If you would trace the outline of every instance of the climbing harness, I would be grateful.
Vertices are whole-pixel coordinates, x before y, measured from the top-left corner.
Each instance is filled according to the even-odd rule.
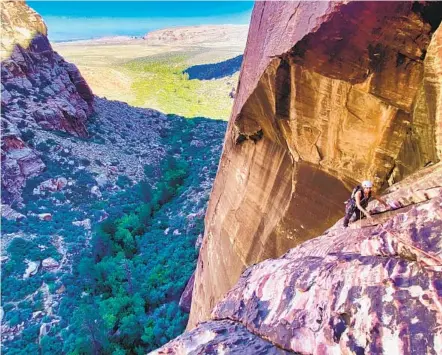
[[[357,215],[357,220],[361,221],[364,217],[362,211],[358,211],[357,212],[358,208],[356,204],[356,193],[361,190],[361,196],[360,205],[364,208],[366,208],[371,197],[371,190],[367,197],[366,195],[365,197],[364,191],[362,186],[358,185],[353,189],[350,199],[349,199],[345,202],[346,206],[345,208],[346,216],[348,220],[348,222],[356,211]]]

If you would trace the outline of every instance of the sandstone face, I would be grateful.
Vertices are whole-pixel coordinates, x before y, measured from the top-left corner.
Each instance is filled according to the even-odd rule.
[[[74,135],[87,137],[85,122],[93,111],[92,106],[93,94],[75,65],[68,63],[53,50],[46,36],[46,27],[42,19],[22,1],[1,1],[1,15],[2,23],[1,54],[1,98],[2,114],[1,121],[3,138],[2,145],[2,200],[9,203],[15,200],[20,201],[20,192],[28,178],[39,174],[45,166],[34,150],[27,145],[22,136],[25,127],[28,130],[38,128],[64,131]]]
[[[193,339],[194,343],[208,344],[213,335],[203,339],[202,334],[210,334],[211,327],[221,323],[226,324],[224,332],[232,338],[239,336],[243,325],[253,335],[269,341],[279,348],[298,354],[438,354],[442,353],[442,246],[442,162],[409,176],[386,190],[385,200],[394,207],[382,208],[376,203],[370,203],[368,209],[372,211],[373,220],[363,220],[344,229],[341,220],[321,236],[305,242],[289,251],[279,259],[270,259],[248,268],[242,275],[239,281],[215,307],[211,316],[211,321],[203,323],[159,349],[158,354],[179,353],[190,353],[194,349],[186,339]],[[224,340],[220,340],[217,346],[222,348]],[[229,353],[241,354],[240,350]]]
[[[354,185],[367,178],[374,180],[376,189],[383,189],[430,163],[440,161],[442,147],[441,84],[441,29],[435,32],[440,22],[440,3],[423,4],[401,2],[257,2],[253,11],[248,40],[233,110],[226,137],[223,153],[206,216],[206,230],[197,267],[189,328],[206,319],[216,302],[234,285],[245,268],[259,261],[281,255],[289,249],[321,233],[343,216],[345,201]]]
[[[427,51],[427,55],[425,60],[424,83],[425,94],[431,98],[431,99],[427,101],[429,114],[439,119],[435,127],[436,147],[439,159],[442,155],[442,125],[440,119],[442,116],[442,28],[440,25],[439,27],[433,36]]]
[[[405,185],[398,190],[387,195],[385,199],[397,201],[403,207],[394,211],[385,211],[364,225],[347,231],[340,222],[321,237],[311,240],[291,250],[280,259],[266,261],[246,270],[239,282],[213,311],[213,318],[230,319],[241,323],[254,333],[266,338],[286,349],[305,354],[395,353],[408,354],[419,354],[440,353],[442,349],[442,310],[440,306],[442,285],[442,166],[435,167],[414,186]]]

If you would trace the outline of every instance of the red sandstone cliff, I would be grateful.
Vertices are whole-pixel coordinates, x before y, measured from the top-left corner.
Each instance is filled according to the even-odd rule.
[[[87,136],[85,122],[92,113],[93,94],[75,65],[68,63],[53,50],[47,38],[47,29],[41,17],[26,5],[24,1],[1,1],[1,105],[2,115],[1,119],[2,131],[1,163],[2,171],[2,201],[9,203],[15,200],[20,200],[20,193],[27,179],[40,173],[44,168],[44,164],[33,149],[23,141],[21,134],[26,128],[39,128],[64,131],[79,136]]]
[[[367,178],[374,180],[377,189],[383,189],[427,165],[439,161],[442,155],[441,66],[441,28],[436,32],[441,20],[441,3],[383,2],[257,2],[254,9],[236,98],[225,142],[224,149],[206,217],[206,229],[196,271],[190,319],[188,329],[192,329],[200,321],[207,320],[213,307],[238,280],[244,269],[262,260],[280,256],[289,249],[320,234],[343,216],[343,202],[348,198],[349,190],[357,182]]]
[[[209,321],[201,323],[194,329],[173,340],[151,354],[312,354],[316,355],[335,354],[442,354],[442,165],[439,163],[419,171],[389,188],[384,197],[392,206],[385,210],[373,203],[368,207],[375,212],[372,221],[363,220],[345,229],[340,221],[321,236],[306,242],[290,250],[279,259],[270,259],[248,268],[242,275],[238,282],[216,306],[212,312]]]

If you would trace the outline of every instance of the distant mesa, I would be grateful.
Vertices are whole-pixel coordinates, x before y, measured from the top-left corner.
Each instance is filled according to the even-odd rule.
[[[180,43],[189,45],[205,43],[213,45],[222,43],[244,47],[246,43],[248,31],[248,25],[203,25],[201,26],[193,26],[169,28],[153,31],[146,34],[143,38],[151,45],[163,45]]]
[[[80,45],[91,45],[95,44],[99,45],[108,44],[119,44],[128,42],[136,40],[142,40],[142,37],[132,36],[107,36],[105,37],[94,38],[86,39],[76,39],[56,41],[57,45],[73,45],[71,44]]]
[[[135,43],[142,43],[150,45],[174,45],[178,44],[194,46],[192,45],[224,46],[244,48],[246,43],[248,31],[248,25],[203,25],[199,26],[190,26],[166,28],[152,31],[147,33],[143,36],[136,36],[120,35],[86,39],[78,39],[58,41],[57,45],[91,45],[95,44],[99,45],[108,44]]]
[[[243,54],[238,56],[218,63],[206,64],[191,66],[183,72],[189,74],[189,79],[195,79],[204,80],[219,79],[228,76],[232,75],[240,70],[243,58]]]

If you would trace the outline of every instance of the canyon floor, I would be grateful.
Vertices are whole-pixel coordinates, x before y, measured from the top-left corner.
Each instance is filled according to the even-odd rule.
[[[183,331],[189,317],[177,307],[181,293],[194,269],[201,236],[206,205],[218,164],[226,123],[219,120],[199,118],[190,120],[174,115],[166,115],[154,110],[131,107],[125,103],[94,98],[94,114],[87,123],[89,138],[76,137],[63,132],[31,127],[22,130],[22,136],[47,166],[43,173],[27,181],[22,196],[23,202],[3,207],[2,230],[2,342],[5,353],[15,354],[48,353],[87,353],[99,349],[90,342],[93,337],[100,337],[100,353],[111,353],[118,348],[152,350]],[[111,336],[123,317],[136,324]],[[92,328],[86,329],[91,314],[102,314]],[[135,306],[142,299],[150,299],[148,307]],[[131,343],[124,344],[128,335]],[[100,282],[108,284],[103,289]],[[140,331],[133,332],[132,326]]]

